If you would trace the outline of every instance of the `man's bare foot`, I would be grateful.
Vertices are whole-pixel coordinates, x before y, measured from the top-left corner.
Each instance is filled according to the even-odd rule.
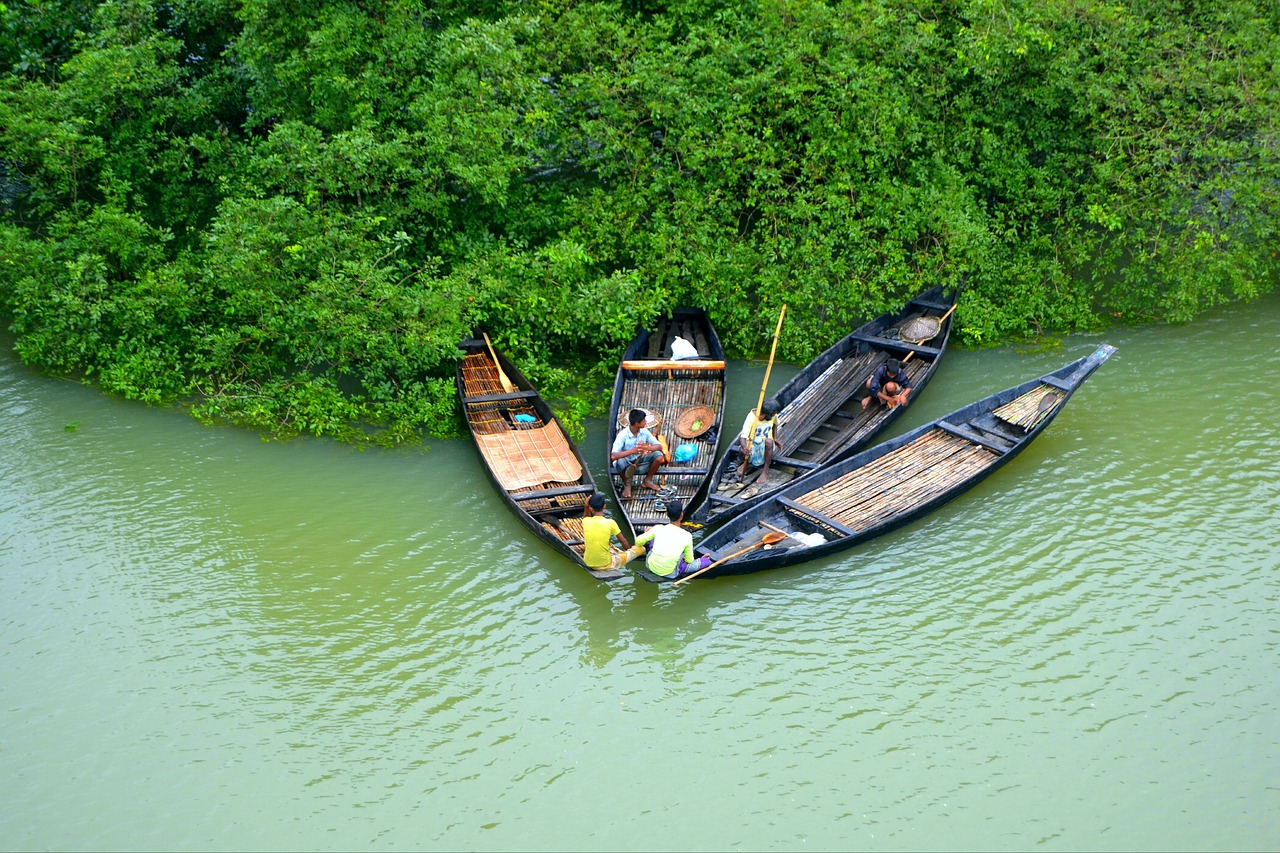
[[[631,488],[629,487],[623,489],[622,495],[622,499],[626,500],[630,500],[632,497]]]
[[[642,483],[642,487],[656,492],[660,492],[661,488],[651,482],[646,481]]]
[[[757,485],[763,485],[767,484],[768,480],[767,475],[762,474],[757,480]]]

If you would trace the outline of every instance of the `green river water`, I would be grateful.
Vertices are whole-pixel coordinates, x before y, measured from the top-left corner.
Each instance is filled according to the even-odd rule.
[[[125,403],[23,367],[5,346],[0,362],[0,842],[3,850],[408,849],[455,850],[1276,850],[1280,844],[1280,294],[1213,312],[1189,326],[1135,328],[1067,338],[1059,352],[953,350],[893,434],[1111,343],[1119,348],[1035,444],[982,485],[927,519],[835,557],[773,572],[662,588],[632,578],[609,586],[568,565],[512,518],[487,481],[469,441],[433,442],[427,451],[360,451],[320,440],[268,443],[239,430],[202,428],[181,412]],[[731,363],[731,423],[755,403],[765,365]],[[590,422],[584,449],[603,483],[604,423]],[[775,364],[771,390],[797,369]]]

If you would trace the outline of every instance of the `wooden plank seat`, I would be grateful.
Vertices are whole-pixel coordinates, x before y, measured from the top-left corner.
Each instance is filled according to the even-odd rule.
[[[510,495],[513,500],[524,501],[533,499],[557,497],[575,494],[592,494],[596,491],[593,486],[574,485],[565,487],[546,489],[538,489],[529,491],[511,492]]]
[[[537,392],[531,391],[518,391],[509,393],[498,393],[468,396],[463,398],[467,404],[477,403],[500,402],[513,401],[531,399],[538,397]]]
[[[978,445],[998,454],[1002,455],[1010,449],[1013,443],[1003,438],[985,436],[972,429],[968,425],[939,421],[936,426],[950,434]]]
[[[779,503],[791,511],[798,514],[803,518],[808,518],[843,534],[847,536],[855,534],[855,530],[830,517],[792,499],[780,495],[777,499]]]
[[[676,360],[665,359],[661,360],[626,360],[621,362],[621,369],[642,371],[655,370],[724,370],[726,363],[722,360]]]
[[[932,300],[917,299],[912,301],[915,306],[932,309],[936,311],[941,315],[951,309],[954,306],[950,303],[945,304],[932,301]]]
[[[914,352],[922,356],[931,356],[935,358],[941,353],[941,348],[913,344],[900,339],[893,339],[864,334],[855,334],[857,339],[880,347]]]
[[[790,466],[810,470],[818,469],[819,464],[802,460],[792,457],[784,455],[779,455],[773,458],[773,464],[784,464]]]

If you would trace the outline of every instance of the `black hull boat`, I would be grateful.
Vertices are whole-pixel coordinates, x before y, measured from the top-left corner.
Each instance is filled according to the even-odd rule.
[[[758,483],[759,469],[748,471],[744,478],[736,474],[741,458],[731,451],[722,458],[713,475],[707,498],[693,519],[707,525],[717,525],[741,511],[762,502],[797,478],[859,452],[898,420],[932,378],[947,347],[960,287],[935,286],[921,293],[896,312],[887,313],[854,330],[809,363],[771,397],[781,406],[778,418],[783,453],[772,461],[767,483]],[[866,385],[873,372],[891,357],[904,361],[913,389],[905,404],[891,409],[875,403],[864,408],[861,400],[869,395]],[[736,442],[736,434],[725,436],[726,443]]]
[[[508,508],[532,531],[562,555],[597,578],[610,581],[628,575],[623,570],[589,570],[583,559],[584,545],[582,525],[587,500],[597,489],[579,449],[571,442],[547,404],[514,365],[487,341],[471,338],[458,344],[465,354],[457,363],[456,379],[462,410],[486,471]]]
[[[688,511],[704,492],[717,456],[724,412],[726,372],[725,353],[707,314],[700,309],[677,309],[671,316],[662,319],[651,329],[640,331],[627,348],[617,371],[609,416],[608,444],[605,450],[606,469],[611,471],[610,479],[618,505],[635,534],[668,521],[664,504],[678,499]],[[642,476],[633,477],[630,498],[623,498],[624,488],[620,474],[612,473],[609,456],[618,433],[628,429],[628,413],[635,408],[646,412],[648,429],[666,444],[669,458],[653,482],[662,490],[657,492],[642,488]],[[676,343],[677,336],[689,346]]]
[[[698,555],[710,555],[714,562],[700,578],[740,574],[785,566],[834,554],[903,526],[935,510],[972,488],[1020,453],[1047,428],[1078,388],[1116,351],[1104,343],[1090,355],[1040,377],[992,395],[792,483],[763,502],[736,515],[696,544]]]

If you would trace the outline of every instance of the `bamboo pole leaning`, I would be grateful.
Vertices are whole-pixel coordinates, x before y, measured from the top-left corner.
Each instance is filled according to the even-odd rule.
[[[786,304],[783,304],[778,320],[767,366],[765,375],[756,409],[757,418],[763,404],[779,337],[787,308]]]

